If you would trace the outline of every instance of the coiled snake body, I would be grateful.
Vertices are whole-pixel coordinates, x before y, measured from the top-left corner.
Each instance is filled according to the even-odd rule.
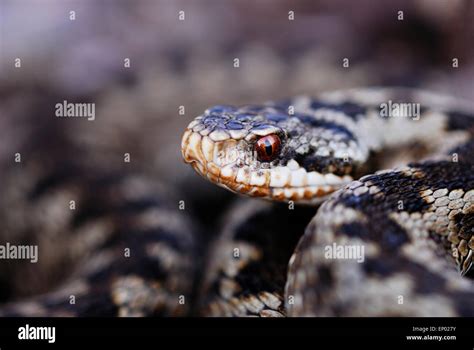
[[[300,97],[280,102],[245,107],[217,106],[209,109],[190,124],[183,137],[182,147],[184,159],[199,173],[213,182],[234,192],[280,201],[303,203],[323,203],[307,228],[290,260],[284,300],[288,315],[348,316],[437,316],[474,315],[474,285],[471,279],[461,277],[471,270],[474,244],[474,139],[474,121],[472,110],[467,104],[454,99],[416,90],[400,89],[359,89],[324,94],[316,98]],[[242,299],[258,310],[258,305],[267,303],[247,297]],[[221,302],[220,310],[229,311]]]
[[[2,214],[3,240],[20,243],[35,229],[34,242],[40,246],[40,269],[25,268],[18,263],[2,264],[0,273],[10,289],[24,295],[0,307],[0,315],[145,316],[174,316],[191,314],[217,316],[474,316],[474,285],[470,275],[474,252],[474,108],[467,102],[417,90],[374,88],[333,92],[314,97],[298,97],[282,101],[244,107],[218,106],[210,108],[190,123],[182,138],[182,156],[196,171],[215,184],[241,194],[269,199],[262,201],[242,198],[235,203],[223,219],[221,234],[207,254],[205,269],[197,269],[200,248],[195,228],[184,215],[170,205],[169,195],[151,179],[124,173],[101,174],[94,167],[61,164],[62,173],[32,161],[3,185],[10,210]],[[48,281],[54,292],[38,283],[37,297],[26,297],[33,292],[25,290],[25,281]],[[64,209],[70,198],[74,198],[79,209],[74,211]],[[40,178],[34,186],[30,173]]]

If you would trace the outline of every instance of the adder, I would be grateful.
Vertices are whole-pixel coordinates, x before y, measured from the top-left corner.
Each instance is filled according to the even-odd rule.
[[[243,107],[213,106],[188,124],[181,141],[184,160],[211,182],[237,193],[268,201],[241,197],[222,218],[221,235],[207,251],[189,212],[178,210],[173,188],[159,185],[158,179],[124,170],[100,169],[100,163],[73,148],[68,150],[60,132],[50,137],[42,127],[28,139],[52,146],[48,150],[28,144],[22,152],[27,159],[5,173],[0,201],[1,243],[38,245],[39,258],[37,265],[22,261],[1,261],[0,274],[2,281],[0,315],[5,316],[326,316],[474,316],[472,269],[474,242],[474,108],[467,102],[418,90],[377,88],[340,91]],[[74,160],[69,155],[82,155]]]
[[[296,316],[474,316],[474,283],[468,276],[473,262],[474,234],[474,116],[472,105],[468,102],[424,91],[400,88],[370,88],[330,92],[314,97],[301,96],[281,101],[239,107],[224,105],[211,107],[189,124],[182,138],[182,153],[185,160],[201,175],[217,185],[240,194],[277,201],[293,204],[322,204],[306,229],[289,262],[283,305],[277,304],[278,312]],[[234,273],[223,278],[228,282],[220,285],[219,303],[213,302],[214,314],[238,314],[239,301],[253,305],[255,315],[260,310],[274,312],[260,292],[242,299],[232,297],[245,288],[245,279]],[[328,254],[329,249],[363,248],[364,255],[355,260],[350,256]],[[286,232],[274,232],[279,235],[292,234],[291,228]],[[225,272],[224,263],[221,258],[221,274]],[[257,262],[261,255],[252,257]],[[227,260],[234,259],[227,253]],[[269,216],[266,220],[278,220]]]

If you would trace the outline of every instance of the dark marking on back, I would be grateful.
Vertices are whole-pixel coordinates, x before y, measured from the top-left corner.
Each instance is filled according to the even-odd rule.
[[[339,112],[341,112],[350,117],[351,119],[356,120],[363,118],[366,114],[367,108],[361,105],[351,102],[347,101],[339,104],[326,103],[319,100],[313,100],[310,105],[314,110],[321,109],[330,109]]]
[[[359,238],[365,241],[377,242],[385,252],[394,252],[400,249],[402,245],[409,242],[408,236],[404,229],[395,222],[387,217],[382,218],[380,215],[375,217],[374,221],[380,222],[384,221],[384,225],[377,225],[355,222],[344,224],[337,230],[339,233],[352,238]]]
[[[474,133],[474,114],[465,112],[455,111],[447,112],[446,113],[448,116],[448,122],[447,126],[448,130],[467,130],[471,129],[471,133]]]
[[[342,176],[348,174],[353,174],[357,167],[357,165],[352,162],[343,160],[343,159],[331,157],[325,157],[313,155],[304,155],[295,153],[293,156],[300,166],[302,166],[308,172],[312,171],[316,171],[322,174],[332,173],[336,175]]]
[[[313,116],[309,115],[301,114],[296,114],[292,116],[296,118],[302,122],[316,128],[326,129],[338,134],[344,135],[348,140],[356,140],[354,134],[344,126],[340,124],[322,119],[318,119]]]
[[[474,149],[474,139],[471,139],[465,143],[458,146],[448,152],[449,155],[454,156],[452,155],[457,155],[458,159],[458,162],[466,165],[471,167],[471,171],[474,171],[473,164],[474,166],[474,159],[473,155]],[[474,133],[474,127],[473,129],[473,135]]]

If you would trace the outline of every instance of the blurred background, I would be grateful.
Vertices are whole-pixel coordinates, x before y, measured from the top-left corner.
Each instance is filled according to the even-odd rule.
[[[474,1],[466,0],[257,0],[83,0],[0,0],[0,185],[0,229],[5,232],[18,230],[21,222],[25,233],[35,227],[28,210],[28,198],[14,201],[24,184],[32,181],[38,168],[60,169],[68,161],[87,163],[88,167],[120,171],[126,169],[146,175],[161,182],[176,195],[189,203],[190,212],[202,211],[198,218],[204,226],[212,227],[224,207],[234,196],[202,179],[182,161],[180,146],[183,130],[192,119],[213,104],[250,104],[301,94],[310,94],[337,89],[380,85],[420,87],[474,100]],[[55,117],[55,105],[63,101],[95,104],[95,120]],[[22,154],[21,172],[13,158],[16,153]],[[124,163],[124,153],[130,153],[131,163]],[[184,106],[184,114],[179,114],[180,106]],[[239,67],[233,66],[238,57]]]

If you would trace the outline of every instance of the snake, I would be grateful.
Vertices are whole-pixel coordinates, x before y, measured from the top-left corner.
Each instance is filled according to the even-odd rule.
[[[214,272],[208,292],[212,295],[206,305],[210,315],[305,316],[474,316],[474,284],[472,278],[474,239],[474,117],[472,105],[469,101],[418,89],[374,87],[326,92],[313,97],[302,96],[246,106],[219,105],[209,108],[188,125],[182,139],[182,157],[194,170],[212,183],[243,196],[267,199],[267,205],[288,205],[287,212],[296,205],[317,208],[297,244],[289,242],[306,222],[280,222],[305,218],[287,217],[282,210],[261,215],[262,209],[247,202],[241,206],[251,220],[245,229],[236,227],[246,216],[240,213],[214,251],[223,256],[211,265]],[[269,265],[268,259],[276,259],[275,246],[292,251],[286,266],[258,269],[259,263]],[[283,229],[266,229],[263,222],[277,222]],[[286,276],[278,286],[271,286],[283,272]],[[258,287],[253,281],[259,278],[266,281]],[[242,254],[233,257],[231,247]]]
[[[38,262],[32,265],[22,260],[4,260],[0,266],[0,316],[116,316],[127,317],[226,316],[230,317],[339,316],[474,316],[472,269],[474,242],[474,108],[469,101],[416,89],[376,87],[334,91],[311,96],[300,96],[245,106],[218,105],[209,108],[190,122],[180,140],[183,160],[210,182],[240,195],[227,208],[197,207],[190,211],[177,208],[183,194],[140,169],[109,166],[65,139],[63,131],[45,125],[28,134],[31,141],[18,150],[28,158],[3,172],[0,206],[1,244],[38,246]],[[197,217],[213,218],[225,212],[213,221],[217,235],[206,241]],[[186,188],[198,191],[199,182]]]

